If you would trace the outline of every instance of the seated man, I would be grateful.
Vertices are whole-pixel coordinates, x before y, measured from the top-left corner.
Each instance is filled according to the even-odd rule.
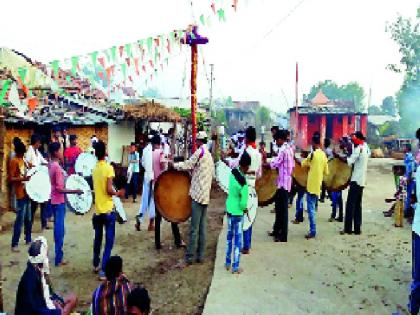
[[[148,315],[150,311],[150,302],[151,304],[150,298],[148,292],[145,288],[135,288],[128,296],[128,310],[129,314],[136,315]]]
[[[49,267],[47,242],[45,238],[41,236],[33,241],[29,248],[29,258],[26,269],[20,281],[17,293],[16,302],[15,315],[26,315],[30,314],[49,315],[67,315],[72,312],[76,305],[76,296],[72,294],[63,299],[57,295],[52,291],[51,284],[49,277]]]
[[[127,297],[131,290],[131,285],[129,281],[123,273],[122,269],[123,267],[123,261],[121,257],[117,256],[111,256],[106,264],[105,269],[106,280],[94,291],[92,299],[92,315],[108,315],[127,314]]]

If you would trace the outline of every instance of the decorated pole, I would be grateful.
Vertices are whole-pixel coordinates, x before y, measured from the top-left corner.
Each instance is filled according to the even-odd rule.
[[[197,78],[198,56],[198,45],[208,43],[208,38],[200,36],[198,33],[198,28],[196,25],[188,26],[188,30],[184,39],[181,40],[182,43],[191,46],[191,112],[192,134],[192,152],[195,152],[196,148],[197,122],[196,116],[197,104]]]

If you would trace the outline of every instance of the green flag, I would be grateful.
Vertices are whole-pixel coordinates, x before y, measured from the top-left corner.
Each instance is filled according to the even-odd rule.
[[[205,25],[205,16],[202,14],[200,17],[200,22],[203,24],[201,25]]]
[[[96,51],[94,52],[93,52],[90,54],[92,61],[93,66],[96,67],[97,58],[98,52]]]
[[[71,83],[71,76],[67,75],[66,77],[66,81],[69,83]]]
[[[151,37],[150,36],[147,40],[147,45],[149,53],[151,53],[153,42],[153,38]]]
[[[127,57],[133,58],[131,57],[133,57],[131,48],[131,44],[126,44],[125,47],[125,49]]]
[[[121,68],[123,75],[125,81],[126,78],[126,69],[127,65],[124,63],[121,64]]]
[[[225,14],[225,12],[222,8],[217,11],[219,19],[219,21],[226,21]]]
[[[111,59],[110,54],[108,50],[104,50],[103,52],[105,55],[108,63],[110,63]]]
[[[78,64],[79,58],[78,56],[75,56],[71,57],[71,64],[72,66],[71,71],[73,75],[76,75]]]
[[[54,76],[54,77],[58,77],[59,65],[59,61],[57,60],[55,60],[51,62],[51,66],[53,70]]]
[[[2,89],[0,91],[0,106],[4,106],[6,104],[4,100],[4,98],[12,82],[10,79],[6,79],[8,80],[2,81]]]
[[[111,56],[114,63],[116,60],[117,47],[116,46],[112,46],[110,50],[111,50]]]
[[[27,68],[23,67],[19,67],[18,70],[19,77],[21,78],[23,84],[25,81],[25,80],[27,72]]]
[[[176,33],[175,32],[171,32],[169,37],[170,37],[171,42],[173,43],[175,40]]]

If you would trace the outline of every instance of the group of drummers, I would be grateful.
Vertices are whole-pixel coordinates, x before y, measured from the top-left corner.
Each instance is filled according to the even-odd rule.
[[[287,242],[288,230],[288,209],[293,201],[293,197],[297,194],[296,215],[293,224],[299,224],[303,222],[303,199],[306,195],[309,224],[309,231],[304,237],[311,240],[317,236],[316,219],[316,213],[319,201],[323,202],[325,186],[323,182],[329,173],[328,160],[337,159],[341,164],[351,166],[352,170],[346,185],[350,184],[344,219],[344,229],[339,233],[344,234],[361,234],[363,190],[366,184],[367,165],[370,151],[363,134],[359,131],[350,135],[350,141],[340,140],[340,152],[330,148],[330,140],[321,141],[320,132],[315,132],[311,137],[311,147],[307,152],[303,152],[298,156],[289,131],[274,126],[271,130],[273,139],[269,155],[265,150],[265,143],[261,142],[258,150],[256,144],[256,131],[254,127],[249,127],[243,132],[239,132],[231,138],[231,144],[227,152],[222,155],[222,160],[225,164],[234,169],[230,177],[229,183],[223,184],[222,172],[216,170],[217,179],[228,195],[227,204],[228,224],[226,262],[226,268],[235,273],[240,273],[239,262],[240,253],[249,255],[251,247],[252,223],[255,217],[256,208],[254,199],[259,198],[258,183],[264,173],[271,169],[277,172],[276,188],[274,200],[275,204],[275,219],[272,230],[267,233],[276,242]],[[333,202],[333,209],[330,221],[338,221],[343,222],[342,200],[340,188],[333,192],[328,192]],[[295,168],[303,169],[307,176],[304,185],[300,185],[295,179]],[[340,210],[337,218],[336,213],[337,206]],[[232,263],[232,247],[234,250]],[[215,167],[223,168],[222,164]],[[269,186],[274,183],[264,183]],[[251,224],[245,223],[251,220]]]

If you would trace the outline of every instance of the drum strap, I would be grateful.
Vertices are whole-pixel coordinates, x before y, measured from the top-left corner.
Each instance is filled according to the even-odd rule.
[[[236,168],[232,170],[232,173],[237,181],[241,186],[244,186],[246,183],[246,179],[240,172],[237,168]]]

